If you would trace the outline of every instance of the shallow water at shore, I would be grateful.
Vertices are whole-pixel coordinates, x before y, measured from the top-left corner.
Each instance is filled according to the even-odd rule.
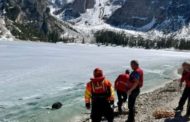
[[[54,122],[69,121],[76,117],[77,118],[87,112],[84,108],[83,98],[84,88],[86,83],[92,75],[92,72],[95,67],[99,67],[103,68],[107,78],[113,82],[118,74],[122,73],[129,65],[130,60],[134,59],[138,59],[145,72],[145,85],[142,91],[147,91],[163,85],[168,81],[177,78],[176,70],[179,66],[181,62],[185,60],[190,56],[189,52],[181,52],[158,50],[151,50],[117,47],[98,47],[94,45],[66,44],[53,44],[45,43],[23,42],[16,42],[0,41],[0,94],[1,98],[0,103],[0,121],[16,120],[23,122],[27,121],[32,122],[38,121],[43,122]],[[62,109],[54,111],[45,109],[58,100],[63,103]]]

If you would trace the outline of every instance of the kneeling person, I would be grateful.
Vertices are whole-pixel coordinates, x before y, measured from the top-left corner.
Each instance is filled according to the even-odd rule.
[[[125,101],[126,103],[127,97],[127,83],[129,79],[129,76],[130,72],[131,71],[127,70],[126,69],[125,74],[120,74],[116,80],[115,82],[115,86],[114,86],[117,93],[118,99],[118,104],[117,102],[118,106],[118,111],[121,112],[122,112],[122,106]]]
[[[113,114],[113,110],[111,106],[114,104],[114,91],[111,82],[108,80],[103,76],[103,72],[101,69],[97,68],[94,71],[94,78],[91,78],[91,81],[87,83],[85,93],[85,99],[86,107],[87,109],[91,109],[91,116],[92,122],[100,122],[103,116],[109,121],[107,122],[113,122],[114,115]]]

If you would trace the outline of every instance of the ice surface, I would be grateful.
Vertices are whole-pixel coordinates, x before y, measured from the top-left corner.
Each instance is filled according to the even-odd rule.
[[[65,44],[60,43],[56,44],[30,42],[10,41],[4,41],[0,40],[0,47],[0,105],[6,109],[0,109],[0,121],[6,119],[13,120],[17,120],[25,122],[27,120],[34,120],[42,122],[47,122],[47,120],[57,121],[55,122],[67,121],[76,116],[81,115],[81,110],[84,114],[83,94],[85,85],[89,80],[92,75],[92,72],[95,67],[102,67],[107,78],[114,82],[115,78],[127,68],[129,67],[130,60],[135,59],[139,60],[141,66],[145,72],[145,84],[143,91],[149,90],[163,84],[167,81],[176,78],[176,70],[180,65],[182,61],[186,60],[190,56],[189,52],[168,51],[162,50],[149,50],[132,48],[96,46],[97,45]],[[63,108],[58,111],[49,111],[43,108],[47,106],[51,106],[51,104],[60,100],[63,104]]]

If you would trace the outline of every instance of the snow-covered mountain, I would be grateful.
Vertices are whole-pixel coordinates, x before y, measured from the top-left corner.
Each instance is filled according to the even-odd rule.
[[[48,8],[49,4],[50,4],[48,0],[0,0],[0,19],[1,19],[7,24],[0,24],[5,25],[7,29],[17,38],[24,40],[39,40],[43,41],[56,42],[57,40],[68,41],[79,41],[83,39],[82,35],[76,30],[68,23],[64,21],[60,20],[56,18],[50,14],[50,9]],[[0,30],[4,30],[2,25],[2,29],[0,26]]]
[[[130,30],[139,32],[147,32],[152,31],[165,34],[170,34],[179,35],[175,37],[180,37],[182,34],[185,38],[188,34],[190,18],[190,0],[163,0],[165,1],[157,0],[73,0],[69,1],[61,0],[50,0],[50,7],[52,11],[51,14],[62,20],[69,22],[75,25],[75,29],[76,28],[83,30],[85,29],[89,31],[89,28],[95,31],[98,27],[99,29],[108,28],[118,28],[126,30]]]
[[[17,37],[22,39],[26,39],[25,36],[23,37],[25,30],[32,30],[32,32],[30,33],[37,32],[41,34],[33,34],[33,37],[39,37],[38,39],[48,40],[49,37],[57,39],[53,36],[58,35],[63,38],[70,38],[70,40],[87,41],[93,41],[93,35],[96,31],[104,29],[115,31],[120,31],[124,32],[129,35],[140,35],[145,38],[151,38],[153,39],[159,37],[172,36],[176,38],[182,38],[189,39],[190,28],[189,24],[190,20],[190,0],[0,0],[0,15],[5,16],[6,20],[6,26],[11,33]],[[38,35],[44,35],[42,37]],[[26,29],[31,28],[33,29]]]

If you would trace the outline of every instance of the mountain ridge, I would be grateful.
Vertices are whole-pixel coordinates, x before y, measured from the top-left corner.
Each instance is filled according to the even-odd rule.
[[[189,32],[190,34],[190,28],[189,24],[190,20],[190,1],[186,0],[168,0],[164,1],[154,0],[106,0],[103,1],[99,0],[32,0],[0,0],[0,15],[4,16],[7,29],[17,38],[25,40],[41,40],[48,41],[57,39],[63,41],[70,40],[67,42],[94,42],[94,34],[99,30],[105,29],[114,31],[118,32],[125,32],[128,36],[133,35],[137,36],[141,36],[144,38],[149,38],[149,34],[154,35],[151,39],[159,37],[167,38],[173,36],[173,38],[181,39],[182,38],[188,40],[190,39]],[[31,36],[36,38],[29,38],[30,35],[26,35],[26,38],[21,36],[26,34],[24,32],[20,34],[20,30],[24,31],[28,29],[24,29],[26,25],[29,30],[34,30],[30,33],[37,32],[37,33]]]

